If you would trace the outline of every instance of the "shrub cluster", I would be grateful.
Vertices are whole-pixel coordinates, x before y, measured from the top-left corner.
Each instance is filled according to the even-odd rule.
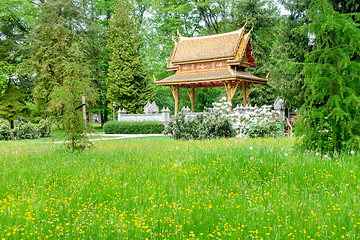
[[[41,120],[39,124],[30,123],[24,122],[15,122],[15,128],[11,129],[9,122],[5,120],[1,119],[0,120],[0,140],[24,139],[36,139],[42,137],[47,137],[51,136],[52,130],[52,125],[50,120],[49,119]]]
[[[187,118],[185,112],[181,112],[176,116],[174,120],[169,123],[165,130],[164,134],[172,137],[176,139],[188,140],[192,139],[197,140],[217,138],[224,137],[232,137],[236,134],[233,128],[232,129],[232,124],[229,118],[224,115],[217,112],[215,113],[203,113],[199,115],[194,118]]]
[[[50,120],[51,119],[44,119],[40,120],[40,121],[38,125],[38,129],[37,127],[40,137],[50,137],[52,132],[52,124]]]
[[[5,120],[0,118],[0,140],[9,140],[13,139],[13,133],[10,126],[9,122]]]
[[[164,125],[162,122],[156,121],[132,121],[134,122],[126,121],[110,121],[104,124],[104,130],[106,134],[158,134],[163,132],[164,130]]]
[[[232,103],[226,102],[226,98],[222,98],[220,103],[213,103],[214,107],[211,112],[205,112],[199,115],[194,118],[186,117],[186,112],[182,112],[175,116],[174,121],[170,122],[166,128],[164,133],[176,139],[190,140],[191,139],[197,140],[217,138],[226,137],[231,137],[235,136],[235,130],[233,129],[231,120],[228,114]]]
[[[232,116],[234,125],[234,127],[237,131],[239,137],[245,138],[247,137],[251,138],[262,137],[276,137],[282,134],[280,124],[283,124],[278,121],[278,117],[276,112],[273,109],[272,111],[270,106],[264,106],[252,112],[248,112],[243,114],[236,114]]]
[[[164,133],[171,136],[176,139],[182,139],[187,140],[192,139],[196,139],[196,140],[225,137],[231,137],[235,136],[244,138],[269,137],[276,137],[283,134],[281,123],[278,119],[277,112],[270,110],[271,106],[264,106],[261,108],[252,112],[247,112],[242,114],[238,113],[230,113],[231,103],[227,102],[225,97],[218,102],[213,103],[213,110],[209,113],[204,113],[194,118],[187,117],[185,112],[179,113],[175,118],[166,128]]]
[[[16,123],[16,127],[14,130],[14,135],[15,135],[17,139],[35,139],[39,138],[39,132],[36,124],[30,123],[18,122]]]

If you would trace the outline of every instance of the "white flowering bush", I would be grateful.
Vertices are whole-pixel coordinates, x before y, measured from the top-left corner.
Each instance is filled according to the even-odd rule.
[[[278,122],[278,114],[273,110],[271,110],[271,106],[264,106],[251,112],[247,112],[242,114],[236,113],[232,115],[233,127],[237,132],[237,136],[243,138],[250,137],[248,138],[263,137],[277,137],[280,133],[280,126]]]
[[[198,140],[216,138],[227,137],[231,137],[235,136],[235,131],[232,127],[232,123],[230,118],[228,114],[230,111],[231,103],[226,102],[226,98],[222,98],[219,103],[213,103],[213,108],[211,112],[205,112],[199,115],[194,118],[186,118],[186,112],[181,112],[176,116],[174,120],[170,122],[166,128],[164,134],[167,135],[171,135],[172,138],[179,139],[188,140],[193,139]]]
[[[212,103],[213,107],[213,114],[220,115],[226,115],[230,114],[230,109],[232,105],[231,103],[227,101],[226,97],[222,97],[220,100],[220,102],[216,102]]]

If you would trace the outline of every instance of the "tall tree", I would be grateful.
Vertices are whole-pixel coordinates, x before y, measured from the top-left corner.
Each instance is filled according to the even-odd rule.
[[[304,69],[306,92],[307,99],[302,109],[301,121],[298,129],[298,133],[303,136],[300,140],[301,145],[307,149],[319,150],[323,152],[339,152],[345,150],[349,150],[358,149],[360,145],[360,131],[359,127],[360,121],[360,62],[357,56],[360,54],[360,29],[354,18],[359,19],[359,14],[343,14],[336,12],[331,4],[326,0],[318,0],[312,4],[306,14],[309,22],[306,26],[306,30],[313,34],[315,39],[314,49],[307,58]]]
[[[251,34],[251,42],[254,50],[254,54],[257,59],[257,68],[253,69],[247,69],[248,71],[257,76],[265,78],[272,69],[271,58],[270,60],[271,52],[277,44],[278,46],[277,33],[280,23],[280,12],[276,5],[274,5],[272,1],[266,0],[238,0],[232,10],[232,22],[231,29],[238,29],[244,25],[247,19],[249,23],[246,28],[248,32],[253,27],[253,31]],[[249,97],[249,103],[260,105],[273,103],[277,96],[276,90],[271,83],[264,85],[254,85]],[[242,91],[237,91],[234,97],[233,104],[242,104]]]
[[[134,18],[132,14],[133,11],[131,6],[127,0],[123,0],[118,3],[109,24],[108,37],[108,41],[107,45],[109,53],[108,89],[108,97],[111,101],[116,103],[120,108],[124,108],[128,113],[138,113],[142,112],[143,107],[153,96],[154,91],[149,79],[146,76],[143,65],[142,58],[139,49],[140,39],[138,22]]]
[[[82,10],[84,10],[78,2],[70,0],[49,0],[41,4],[41,10],[39,14],[39,23],[38,27],[34,29],[29,39],[30,43],[30,50],[31,54],[27,62],[27,66],[30,74],[36,76],[36,79],[33,94],[37,106],[41,108],[48,108],[52,113],[56,115],[65,128],[65,135],[70,142],[72,150],[82,144],[84,120],[82,119],[81,112],[77,107],[81,105],[82,96],[86,96],[87,100],[94,100],[95,96],[91,82],[94,73],[89,69],[93,69],[91,43],[86,30],[88,31],[86,15],[82,14]]]
[[[87,124],[83,117],[82,106],[82,97],[85,97],[86,105],[93,103],[96,99],[96,94],[94,89],[91,85],[91,64],[87,64],[89,60],[83,50],[82,41],[74,42],[74,43],[67,48],[68,55],[67,56],[67,60],[62,63],[62,65],[64,72],[63,83],[54,85],[54,89],[51,95],[51,105],[58,114],[59,123],[64,127],[66,139],[69,141],[69,146],[71,150],[82,149],[85,147],[84,143],[87,137],[84,133]]]
[[[277,30],[276,39],[278,43],[272,48],[270,56],[270,83],[274,86],[278,93],[286,102],[288,106],[294,109],[299,109],[304,102],[306,97],[304,91],[304,77],[302,73],[306,55],[311,52],[312,46],[307,32],[296,30],[304,24],[304,20],[298,18],[293,15],[290,15],[282,18],[280,26]]]
[[[29,74],[36,76],[35,85],[33,91],[34,100],[38,108],[41,109],[48,108],[50,101],[52,92],[56,84],[62,84],[64,76],[63,60],[64,62],[67,57],[67,48],[71,45],[75,35],[75,26],[73,20],[77,13],[70,0],[49,0],[41,4],[41,9],[38,20],[38,25],[31,33],[29,38],[30,46],[30,56],[27,60],[26,68],[27,68]]]
[[[10,0],[0,2],[0,88],[0,116],[10,121],[12,128],[13,126],[13,121],[17,116],[25,114],[25,112],[28,108],[27,104],[29,100],[29,95],[32,82],[32,78],[24,76],[19,72],[19,67],[22,63],[24,54],[25,54],[24,41],[32,26],[33,22],[34,11],[31,4],[27,1],[19,1]]]

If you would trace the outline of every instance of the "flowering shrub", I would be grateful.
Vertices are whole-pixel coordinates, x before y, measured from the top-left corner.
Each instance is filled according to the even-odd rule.
[[[291,118],[286,120],[285,131],[285,135],[289,136],[291,137],[293,133],[294,128],[297,118],[296,120],[296,116],[294,116]]]
[[[165,130],[164,134],[169,135],[176,139],[182,139],[186,140],[193,139],[197,140],[206,139],[225,137],[231,137],[235,136],[235,132],[232,127],[232,123],[230,118],[228,115],[231,104],[226,102],[226,98],[222,98],[220,103],[213,103],[213,111],[209,113],[205,112],[199,115],[194,118],[187,118],[185,112],[182,112],[177,115],[174,120],[169,123]]]
[[[280,124],[278,120],[278,114],[273,110],[271,110],[271,106],[264,106],[257,110],[240,114],[241,113],[231,113],[230,111],[231,103],[226,101],[224,96],[220,101],[213,103],[213,110],[209,113],[205,112],[195,118],[187,118],[185,112],[180,112],[175,118],[166,128],[164,134],[170,135],[176,139],[205,139],[223,137],[231,137],[236,135],[241,138],[272,137],[278,137],[281,133],[280,128]]]
[[[280,133],[280,126],[278,122],[278,117],[277,113],[273,110],[271,110],[271,106],[264,106],[252,112],[248,112],[241,114],[233,114],[232,116],[234,129],[236,129],[238,137],[244,138],[249,137],[249,138],[262,137],[277,137]]]

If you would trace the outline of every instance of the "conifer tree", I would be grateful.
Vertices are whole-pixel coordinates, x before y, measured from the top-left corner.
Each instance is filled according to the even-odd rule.
[[[82,96],[86,96],[86,101],[94,100],[95,96],[94,91],[91,85],[91,66],[88,51],[86,51],[87,45],[87,39],[82,30],[84,23],[83,15],[77,5],[72,0],[49,0],[41,4],[41,10],[39,16],[39,25],[32,33],[30,40],[30,49],[32,54],[28,60],[27,65],[29,72],[36,76],[35,86],[33,92],[34,99],[39,107],[46,107],[54,114],[65,129],[65,139],[70,141],[70,148],[73,149],[81,148],[85,139],[83,134],[85,122],[81,113],[81,104]]]
[[[301,111],[302,115],[298,132],[301,137],[301,146],[307,149],[319,150],[323,152],[338,152],[359,149],[360,130],[359,126],[360,122],[360,63],[358,57],[360,53],[360,29],[358,24],[353,20],[360,16],[345,14],[334,11],[333,6],[326,0],[318,0],[312,4],[307,13],[307,17],[310,22],[307,29],[315,38],[314,48],[307,58],[305,64],[304,69],[306,92],[305,92],[307,99]]]
[[[117,5],[109,24],[108,37],[109,64],[108,75],[108,97],[111,102],[115,102],[118,107],[123,108],[130,113],[141,113],[143,107],[152,97],[154,93],[153,87],[147,77],[143,67],[142,58],[139,49],[140,42],[139,27],[132,14],[132,8],[127,0],[122,0]]]

